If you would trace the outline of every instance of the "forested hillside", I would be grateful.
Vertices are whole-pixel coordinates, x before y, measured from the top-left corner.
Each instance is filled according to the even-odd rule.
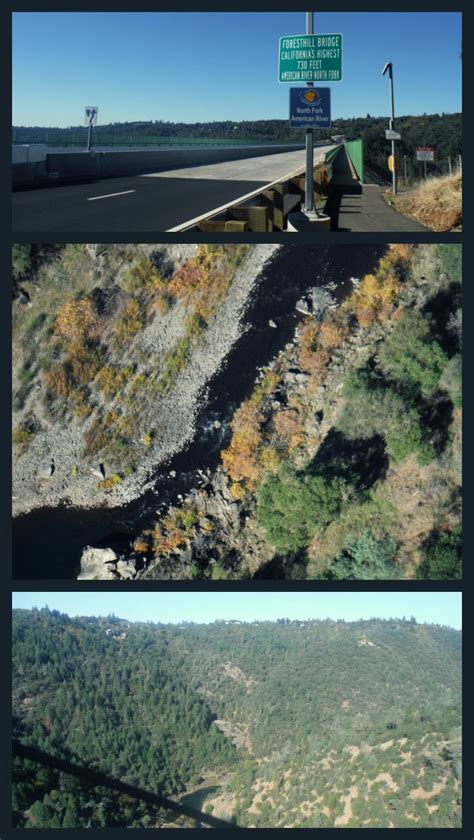
[[[72,619],[47,609],[13,612],[13,705],[15,734],[21,741],[157,793],[194,796],[206,812],[244,826],[415,826],[450,827],[460,825],[460,711],[461,634],[444,626],[418,625],[414,619],[373,620],[348,623],[341,621],[217,622],[210,625],[131,624],[113,617]],[[65,775],[44,770],[17,758],[12,800],[16,827],[129,826],[161,826],[169,817],[135,801],[96,789],[91,791]]]
[[[304,137],[301,130],[289,128],[287,120],[267,120],[243,121],[237,123],[217,121],[206,123],[173,123],[160,121],[115,123],[96,127],[94,134],[94,144],[99,145],[148,144],[190,142],[201,144],[214,142],[255,143],[270,143],[275,142],[304,143]],[[407,156],[408,175],[420,177],[423,165],[416,162],[416,146],[435,146],[435,163],[429,165],[430,174],[441,171],[447,172],[447,157],[451,156],[453,165],[457,164],[457,156],[462,153],[462,117],[461,113],[406,116],[397,117],[397,129],[403,137],[397,145],[397,153],[400,157]],[[387,168],[387,157],[390,152],[389,144],[385,138],[385,130],[388,126],[388,117],[368,115],[334,120],[331,130],[317,130],[317,141],[324,141],[337,134],[344,135],[347,140],[363,138],[365,145],[365,160],[379,167],[389,176]],[[82,126],[66,128],[20,126],[13,128],[13,143],[30,143],[47,142],[51,145],[85,145],[86,129]]]

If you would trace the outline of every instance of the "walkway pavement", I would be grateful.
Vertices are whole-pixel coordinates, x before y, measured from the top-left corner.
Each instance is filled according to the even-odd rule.
[[[363,232],[420,232],[429,229],[413,220],[399,213],[390,206],[384,198],[385,187],[369,184],[363,184],[360,193],[340,191],[333,196],[330,203],[330,212],[333,230]]]

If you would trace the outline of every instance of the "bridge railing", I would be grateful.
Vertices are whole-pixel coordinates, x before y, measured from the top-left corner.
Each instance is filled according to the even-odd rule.
[[[284,145],[293,146],[302,144],[299,138],[286,140],[225,137],[212,138],[208,137],[190,137],[182,136],[174,137],[159,135],[121,134],[115,134],[101,131],[96,129],[93,136],[93,147],[105,146],[110,147],[133,147],[137,148],[153,146],[174,147],[188,146],[193,147],[224,146],[261,146]],[[14,131],[12,133],[12,144],[33,144],[44,143],[51,147],[70,147],[85,148],[87,141],[87,132],[77,131],[66,133],[51,131],[39,132],[29,135]]]
[[[362,139],[351,141],[346,141],[344,144],[345,149],[355,169],[360,182],[364,182],[364,145]]]

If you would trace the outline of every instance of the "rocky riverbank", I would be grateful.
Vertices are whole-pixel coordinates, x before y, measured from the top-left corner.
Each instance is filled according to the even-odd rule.
[[[271,545],[257,515],[259,483],[284,461],[301,471],[327,448],[332,465],[347,458],[347,439],[333,450],[338,421],[345,406],[344,385],[352,372],[376,365],[385,343],[407,312],[432,313],[432,330],[457,329],[459,289],[441,269],[437,252],[428,246],[417,247],[396,246],[381,262],[377,273],[364,278],[352,278],[354,293],[340,304],[327,289],[309,288],[295,306],[299,321],[293,338],[258,375],[252,396],[244,402],[232,420],[233,439],[222,454],[223,465],[189,477],[188,488],[175,504],[165,506],[152,527],[138,535],[130,551],[120,552],[113,558],[101,551],[84,553],[81,576],[154,579],[228,578],[305,578],[311,565],[311,576],[322,577],[332,556],[345,546],[348,537],[373,533],[397,546],[397,566],[393,566],[393,577],[412,577],[423,556],[423,546],[439,528],[454,530],[460,518],[459,457],[460,412],[446,413],[443,427],[430,432],[447,440],[430,461],[418,463],[414,454],[389,464],[380,436],[372,479],[368,477],[370,493],[363,493],[341,522],[334,521],[328,530],[331,539],[316,539],[308,550],[280,555]],[[352,474],[368,469],[363,446],[352,450]],[[440,391],[432,405],[446,404]],[[442,307],[451,308],[449,318]],[[444,336],[448,346],[454,339]]]
[[[196,419],[206,402],[206,390],[209,380],[216,375],[230,350],[245,329],[244,315],[263,268],[280,246],[259,245],[252,248],[234,272],[231,283],[187,362],[177,376],[172,388],[160,397],[159,405],[142,405],[158,431],[140,448],[140,458],[133,472],[117,476],[114,465],[84,452],[84,435],[94,421],[93,417],[84,422],[68,410],[62,418],[54,417],[45,409],[41,399],[44,389],[41,373],[35,373],[24,405],[15,418],[28,437],[27,445],[17,445],[14,451],[13,515],[23,514],[38,507],[66,504],[76,507],[114,507],[125,504],[142,495],[152,482],[153,473],[186,445],[196,435]],[[177,302],[165,313],[152,319],[123,352],[123,363],[135,364],[135,375],[147,369],[155,356],[159,361],[180,342],[186,327],[186,308]],[[195,255],[196,246],[160,246],[160,262],[171,265],[174,270]],[[13,367],[21,371],[26,349],[17,345]],[[105,293],[111,300],[125,268],[121,268]],[[94,266],[97,288],[104,292],[104,282],[100,267]],[[157,249],[146,246],[137,246],[147,256]],[[42,293],[39,287],[33,290],[32,301]],[[25,306],[17,301],[15,307]],[[110,476],[114,479],[104,486]]]
[[[267,542],[263,528],[257,522],[255,497],[249,493],[241,500],[233,498],[230,478],[221,466],[215,470],[195,474],[195,484],[176,505],[166,506],[157,522],[164,522],[170,533],[178,522],[177,545],[165,542],[161,551],[149,551],[154,539],[149,542],[137,539],[135,545],[140,549],[110,554],[110,549],[87,548],[83,553],[80,578],[109,579],[115,578],[168,579],[199,577],[203,570],[213,578],[291,577],[290,564],[296,577],[302,571],[292,559],[289,565],[282,561],[274,562],[275,551]],[[305,430],[307,441],[317,440],[319,446],[332,427],[342,403],[341,388],[348,371],[367,359],[376,342],[387,334],[387,326],[374,325],[370,330],[361,330],[355,325],[346,343],[344,354],[335,353],[328,366],[325,382],[315,393],[306,394],[308,375],[299,362],[299,342],[301,330],[310,323],[324,322],[339,306],[329,291],[311,287],[296,304],[295,310],[300,320],[293,339],[260,374],[258,382],[277,372],[274,391],[267,397],[268,421],[285,407],[303,398],[310,404],[307,414],[313,421]],[[190,514],[194,525],[187,529],[179,525],[183,512]],[[352,283],[357,284],[360,279],[354,278]]]

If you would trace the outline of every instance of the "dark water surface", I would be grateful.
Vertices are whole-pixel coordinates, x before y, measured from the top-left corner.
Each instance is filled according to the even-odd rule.
[[[173,503],[179,493],[183,495],[197,485],[196,470],[214,469],[219,462],[220,452],[229,436],[224,427],[214,430],[213,421],[218,420],[225,424],[231,417],[237,405],[251,393],[259,368],[265,365],[292,339],[299,316],[295,311],[295,303],[307,289],[314,286],[327,287],[339,302],[352,290],[351,277],[360,277],[373,270],[384,248],[372,246],[337,245],[328,248],[299,245],[285,245],[265,268],[244,319],[248,328],[233,347],[220,371],[209,383],[207,400],[201,412],[195,437],[188,446],[157,469],[153,487],[136,500],[119,508],[76,509],[71,507],[41,508],[13,520],[13,579],[73,579],[78,573],[82,551],[86,545],[119,547],[126,547],[141,529],[152,525],[158,505]],[[268,325],[271,318],[277,325],[277,330]],[[167,473],[177,471],[173,479]]]

